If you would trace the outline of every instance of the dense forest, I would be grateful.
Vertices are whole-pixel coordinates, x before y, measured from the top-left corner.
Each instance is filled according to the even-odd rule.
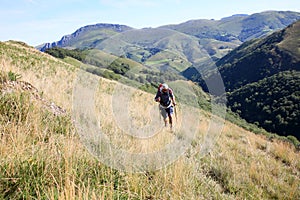
[[[242,88],[235,91],[228,96],[229,105],[232,110],[237,113],[243,118],[250,122],[258,125],[264,127],[267,131],[279,133],[284,136],[293,135],[299,139],[300,139],[300,132],[299,134],[300,126],[300,72],[294,71],[286,71],[288,72],[283,72],[257,82],[249,84]]]

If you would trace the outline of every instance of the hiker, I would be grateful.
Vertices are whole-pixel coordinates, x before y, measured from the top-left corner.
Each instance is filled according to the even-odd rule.
[[[176,106],[175,97],[171,88],[170,89],[166,83],[162,83],[164,84],[160,84],[156,95],[154,99],[155,99],[155,101],[160,103],[160,107],[159,105],[161,115],[163,116],[165,124],[166,127],[168,123],[168,117],[169,119],[170,128],[172,128],[173,123],[172,116],[173,112],[174,114],[174,106]]]

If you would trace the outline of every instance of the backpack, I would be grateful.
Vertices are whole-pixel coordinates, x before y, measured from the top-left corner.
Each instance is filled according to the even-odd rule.
[[[160,83],[158,87],[158,92],[161,92],[162,86],[164,84]]]

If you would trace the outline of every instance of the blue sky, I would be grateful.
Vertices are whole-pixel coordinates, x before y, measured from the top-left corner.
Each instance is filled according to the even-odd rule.
[[[0,15],[0,41],[13,40],[19,40],[33,46],[47,42],[51,42],[60,40],[62,36],[73,33],[77,29],[86,25],[98,23],[114,23],[127,25],[134,28],[155,27],[168,24],[176,24],[193,19],[218,19],[236,14],[251,14],[268,10],[295,11],[300,13],[300,3],[296,0],[198,0],[1,0]]]

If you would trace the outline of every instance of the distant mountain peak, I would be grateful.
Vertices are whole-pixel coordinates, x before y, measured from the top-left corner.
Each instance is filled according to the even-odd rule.
[[[75,34],[79,33],[83,31],[87,31],[93,29],[99,29],[103,28],[110,29],[114,30],[118,32],[122,32],[132,28],[126,25],[115,24],[105,23],[96,23],[98,24],[87,25],[76,30],[73,34]]]
[[[224,17],[219,20],[228,20],[233,18],[242,17],[246,17],[250,15],[247,14],[236,14],[232,15],[228,17]]]
[[[87,25],[82,27],[78,29],[73,33],[68,35],[63,36],[60,41],[49,43],[45,43],[36,47],[38,49],[41,51],[45,51],[46,49],[58,46],[59,47],[63,47],[67,46],[72,42],[70,41],[75,40],[82,35],[91,31],[106,29],[107,30],[111,30],[114,32],[118,33],[133,29],[133,28],[126,25],[115,24],[103,23],[96,23],[98,24]]]

